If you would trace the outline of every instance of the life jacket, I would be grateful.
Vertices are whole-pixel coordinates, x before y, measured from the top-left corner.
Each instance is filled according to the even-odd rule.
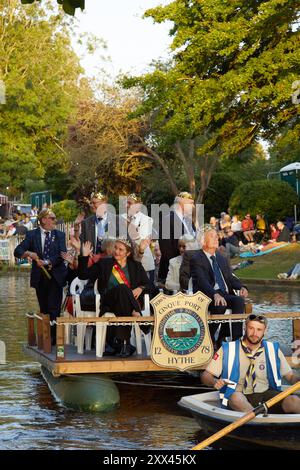
[[[220,398],[222,401],[222,408],[228,408],[228,401],[233,393],[234,393],[240,377],[240,340],[229,342],[223,342],[222,345],[223,353],[221,378],[229,380],[233,383],[231,384],[227,384],[220,389]],[[280,368],[279,347],[279,343],[262,340],[262,346],[264,347],[266,360],[266,367],[267,377],[270,388],[280,392],[281,388],[281,377]]]

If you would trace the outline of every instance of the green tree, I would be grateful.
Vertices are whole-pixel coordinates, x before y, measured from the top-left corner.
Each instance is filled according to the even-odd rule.
[[[81,8],[81,10],[84,10],[85,6],[85,0],[57,0],[57,3],[63,6],[63,10],[68,14],[73,16],[74,15],[77,8]],[[38,0],[21,0],[22,5],[23,4],[31,4]]]
[[[52,207],[55,214],[58,219],[63,219],[65,223],[66,222],[73,222],[76,218],[80,209],[74,200],[62,200],[62,201],[55,203],[54,203]]]
[[[142,174],[152,166],[151,162],[144,151],[139,149],[139,141],[145,130],[147,123],[142,118],[128,119],[128,116],[136,106],[137,98],[133,93],[125,93],[117,87],[103,86],[101,90],[101,100],[91,99],[82,101],[69,127],[67,147],[70,157],[70,171],[73,181],[71,186],[77,193],[77,197],[88,196],[91,190],[98,188],[105,192],[112,194],[123,194],[130,191],[135,191]]]
[[[286,216],[292,216],[293,214],[295,204],[299,204],[299,200],[297,194],[291,186],[286,182],[274,180],[263,180],[259,181],[251,181],[242,184],[235,189],[229,201],[231,212],[233,214],[238,214],[243,217],[248,212],[254,215],[259,213],[267,216],[268,222],[274,222]]]
[[[4,82],[6,89],[6,103],[0,106],[0,187],[10,186],[12,194],[17,195],[25,189],[26,179],[43,179],[50,169],[65,168],[68,160],[63,145],[69,117],[74,110],[81,93],[79,79],[82,72],[78,58],[71,48],[70,35],[70,28],[64,17],[49,9],[45,10],[37,5],[22,7],[18,0],[0,0],[0,58],[0,79]]]
[[[157,64],[154,71],[143,76],[125,80],[125,86],[140,86],[144,93],[144,101],[140,113],[151,113],[154,150],[160,146],[159,134],[164,143],[172,145],[174,158],[183,165],[191,190],[197,175],[201,185],[196,191],[198,199],[202,200],[219,158],[237,156],[243,150],[261,138],[273,140],[285,125],[294,126],[299,106],[291,102],[292,85],[298,77],[300,61],[299,38],[299,4],[294,0],[235,0],[175,0],[166,6],[160,6],[146,12],[145,16],[150,17],[156,22],[172,21],[170,33],[173,37],[172,49],[173,57],[169,64]],[[168,159],[162,154],[165,166],[168,171]]]

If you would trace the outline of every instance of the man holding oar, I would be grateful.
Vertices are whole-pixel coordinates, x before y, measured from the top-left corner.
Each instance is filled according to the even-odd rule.
[[[223,407],[228,407],[235,411],[247,412],[278,394],[281,390],[281,378],[283,377],[291,384],[297,383],[300,378],[293,373],[283,354],[279,348],[279,344],[263,340],[267,326],[267,320],[263,315],[248,315],[246,322],[246,330],[243,338],[229,343],[223,343],[222,347],[218,350],[202,375],[202,382],[209,386],[213,386],[219,391]],[[272,411],[283,413],[300,413],[300,398],[294,394],[284,398],[280,403],[272,407]]]

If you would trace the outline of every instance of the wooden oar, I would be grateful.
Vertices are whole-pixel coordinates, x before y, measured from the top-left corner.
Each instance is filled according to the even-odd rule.
[[[260,405],[249,412],[233,423],[232,423],[195,446],[192,450],[201,450],[216,441],[230,433],[230,432],[248,422],[256,416],[261,413],[265,411],[265,406],[269,408],[293,393],[300,389],[300,381],[290,387],[286,390],[280,393],[263,404]]]

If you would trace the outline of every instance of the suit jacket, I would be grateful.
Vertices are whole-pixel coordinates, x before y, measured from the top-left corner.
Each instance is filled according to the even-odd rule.
[[[215,282],[215,278],[211,264],[203,250],[201,249],[197,254],[193,256],[190,262],[191,273],[193,282],[193,293],[200,291],[212,299],[217,292],[214,288]],[[215,255],[223,276],[228,288],[229,294],[234,294],[233,289],[238,290],[242,288],[242,285],[240,281],[232,272],[231,268],[227,259],[216,251]]]
[[[95,234],[96,232],[95,226],[96,222],[96,215],[94,214],[84,219],[81,223],[81,233],[80,238],[82,242],[90,241],[92,244],[94,253],[96,253],[96,249],[97,243]],[[107,215],[107,221],[105,227],[104,227],[106,235],[113,237],[117,237],[119,233],[119,218],[115,214],[109,213]]]
[[[55,229],[51,231],[50,257],[49,258],[52,265],[52,268],[50,272],[51,276],[55,279],[59,286],[64,286],[66,281],[67,271],[64,261],[60,254],[67,251],[65,239],[65,233]],[[41,237],[41,232],[40,228],[38,228],[27,232],[26,237],[16,248],[13,255],[17,258],[21,258],[26,251],[31,251],[36,253],[40,259],[43,259],[43,255]],[[42,276],[44,276],[41,269],[37,265],[35,261],[33,261],[32,266],[30,283],[31,287],[37,287]]]
[[[198,248],[197,250],[186,250],[183,256],[183,259],[180,268],[179,273],[179,277],[180,289],[183,290],[188,290],[189,285],[189,281],[191,277],[190,268],[190,262],[193,257],[194,256],[199,252]]]
[[[159,244],[161,253],[161,257],[159,271],[158,275],[159,279],[165,280],[167,276],[168,272],[169,262],[170,259],[179,256],[178,242],[180,237],[185,233],[185,226],[181,220],[174,211],[171,211],[169,215],[163,218],[160,225],[159,236]]]
[[[88,261],[88,257],[80,256],[79,258],[78,275],[79,279],[95,281],[98,278],[98,291],[103,295],[106,291],[113,266],[117,261],[113,258],[105,258],[100,260],[89,268],[87,267]],[[140,262],[135,261],[129,258],[127,260],[127,265],[130,279],[131,289],[134,289],[141,286],[145,287],[144,293],[149,292],[150,290],[150,283],[146,273]]]

